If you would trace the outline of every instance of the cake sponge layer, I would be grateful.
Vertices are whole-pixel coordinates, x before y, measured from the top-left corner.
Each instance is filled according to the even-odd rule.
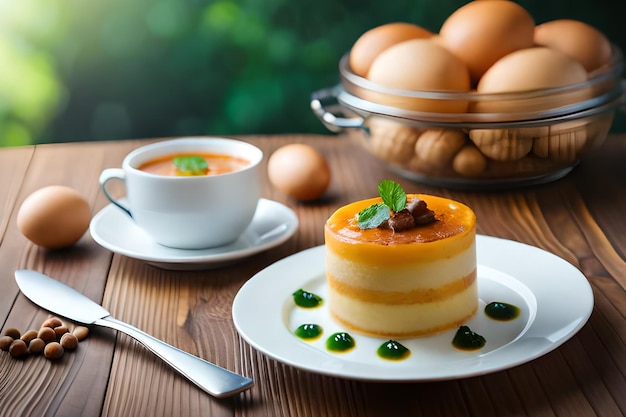
[[[466,290],[441,300],[424,303],[404,304],[388,304],[362,301],[356,298],[342,294],[329,287],[328,300],[331,314],[334,319],[351,330],[364,334],[381,337],[392,337],[396,338],[426,336],[456,328],[466,322],[476,313],[478,306],[477,284],[475,278]]]
[[[404,263],[381,266],[376,266],[356,260],[343,257],[334,252],[331,247],[327,247],[326,256],[326,271],[329,279],[335,282],[335,286],[342,285],[350,287],[356,287],[367,288],[371,290],[390,291],[409,291],[421,289],[426,290],[451,284],[475,271],[476,265],[476,245],[474,241],[467,248],[453,257],[441,258],[428,261],[419,260],[408,261]]]

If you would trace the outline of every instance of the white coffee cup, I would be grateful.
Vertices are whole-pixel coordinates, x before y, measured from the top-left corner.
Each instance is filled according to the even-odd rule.
[[[129,215],[136,224],[153,238],[155,242],[168,247],[184,249],[201,249],[226,245],[236,240],[251,223],[260,197],[260,163],[263,157],[262,151],[254,145],[238,140],[208,137],[189,137],[158,142],[138,148],[125,156],[121,168],[107,168],[101,173],[99,181],[104,193],[111,202]],[[234,156],[249,160],[249,165],[237,171],[216,175],[186,176],[172,176],[152,174],[138,169],[141,165],[158,157],[179,153],[210,153]],[[115,200],[107,191],[107,182],[114,179],[125,182],[126,201]]]

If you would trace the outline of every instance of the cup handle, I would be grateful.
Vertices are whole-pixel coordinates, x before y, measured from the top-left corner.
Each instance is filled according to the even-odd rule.
[[[130,209],[121,204],[118,200],[114,199],[109,193],[106,187],[107,182],[114,179],[119,181],[125,182],[125,175],[123,169],[117,168],[110,168],[103,170],[99,178],[99,182],[104,193],[110,202],[119,208],[126,213],[129,217],[134,218],[130,210]]]

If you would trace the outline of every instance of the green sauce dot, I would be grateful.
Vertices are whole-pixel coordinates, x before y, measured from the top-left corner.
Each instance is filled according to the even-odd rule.
[[[340,352],[345,352],[355,347],[355,342],[351,336],[348,333],[342,332],[332,334],[327,340],[326,345],[327,349],[331,351]]]
[[[469,326],[461,326],[457,331],[454,337],[452,342],[453,346],[459,349],[464,350],[476,350],[481,348],[486,344],[486,339],[482,336],[470,330]]]
[[[310,292],[304,291],[302,288],[292,294],[294,299],[295,304],[301,307],[306,308],[311,308],[319,306],[322,302],[322,298]]]
[[[404,360],[410,356],[410,350],[398,342],[393,340],[389,340],[381,345],[377,350],[377,355],[385,359],[392,360]]]
[[[303,324],[298,327],[294,332],[297,337],[307,340],[316,339],[320,337],[322,333],[322,327],[316,324]]]
[[[484,310],[487,316],[495,320],[501,321],[505,321],[512,320],[518,317],[520,313],[520,310],[517,306],[502,302],[492,302],[486,305]]]

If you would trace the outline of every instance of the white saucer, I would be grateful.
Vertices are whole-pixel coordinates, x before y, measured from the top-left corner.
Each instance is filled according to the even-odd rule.
[[[505,369],[530,361],[551,351],[572,337],[587,321],[593,309],[593,294],[586,277],[575,267],[559,257],[538,248],[507,240],[484,236],[477,236],[478,261],[479,313],[467,323],[470,329],[486,338],[486,345],[478,351],[464,351],[454,348],[451,343],[455,330],[431,337],[398,340],[412,352],[406,360],[390,361],[377,356],[376,349],[389,339],[362,336],[349,331],[357,346],[347,353],[332,353],[325,348],[325,341],[332,333],[347,331],[330,318],[326,303],[316,308],[306,309],[295,306],[292,293],[301,288],[325,298],[327,294],[325,274],[325,246],[320,246],[292,255],[269,266],[247,281],[235,297],[232,312],[235,325],[242,337],[253,347],[275,360],[307,371],[344,378],[375,381],[427,381],[453,379],[480,375]],[[512,321],[501,322],[490,319],[484,313],[484,306],[493,301],[513,304],[521,309],[521,315]],[[292,334],[299,325],[312,323],[320,325],[324,331],[322,337],[312,342],[306,342]]]
[[[195,250],[176,249],[163,246],[155,242],[124,213],[111,203],[94,216],[90,224],[90,232],[94,240],[102,246],[116,253],[142,260],[159,268],[177,270],[206,269],[221,267],[242,258],[264,251],[281,244],[291,237],[298,228],[299,222],[295,213],[284,205],[271,200],[261,199],[251,224],[237,240],[231,244],[215,248]]]

